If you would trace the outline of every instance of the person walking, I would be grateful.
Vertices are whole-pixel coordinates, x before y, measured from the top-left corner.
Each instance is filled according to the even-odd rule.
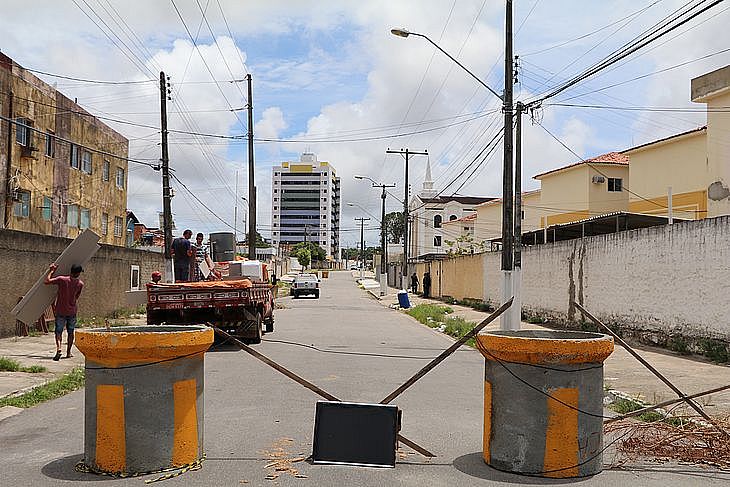
[[[423,297],[430,297],[431,283],[432,283],[431,279],[430,272],[425,272],[423,278]]]
[[[56,263],[52,263],[44,280],[44,285],[56,285],[58,289],[55,304],[55,339],[57,351],[52,360],[56,361],[60,360],[62,352],[61,348],[63,331],[65,326],[67,333],[67,349],[66,358],[72,357],[71,350],[74,340],[74,332],[77,320],[77,301],[82,291],[84,284],[79,278],[83,269],[81,265],[75,264],[71,266],[70,272],[69,276],[60,276],[52,277],[58,266]]]
[[[192,236],[192,231],[187,229],[183,232],[183,236],[174,239],[171,245],[171,253],[174,259],[174,266],[175,282],[184,282],[189,281],[190,277],[191,258],[193,254],[192,246],[190,240]]]
[[[418,290],[419,281],[416,272],[414,272],[411,276],[411,289],[412,293],[417,294]]]

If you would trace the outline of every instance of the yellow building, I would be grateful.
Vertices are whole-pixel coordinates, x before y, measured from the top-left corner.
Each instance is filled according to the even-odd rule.
[[[125,246],[126,222],[128,140],[84,110],[71,100],[1,53],[0,54],[0,176],[4,183],[0,188],[0,200],[2,204],[2,228],[55,236],[73,238],[87,227],[102,236],[101,243]]]
[[[502,199],[500,198],[478,205],[476,208],[477,217],[474,223],[474,240],[478,242],[487,241],[501,238],[502,232]],[[541,228],[542,222],[546,213],[541,204],[541,190],[522,192],[522,233],[529,232]]]
[[[730,103],[730,65],[691,80],[692,101],[707,104],[707,125],[703,127],[635,147],[623,152],[631,157],[630,172],[632,194],[630,198],[629,211],[668,216],[669,196],[671,191],[672,213],[674,217],[694,219],[730,214],[730,114],[726,111]]]
[[[533,177],[541,182],[540,206],[544,213],[541,217],[540,228],[556,224],[572,222],[595,216],[614,212],[627,211],[629,202],[628,193],[625,189],[629,181],[629,157],[622,153],[613,152],[539,174]]]

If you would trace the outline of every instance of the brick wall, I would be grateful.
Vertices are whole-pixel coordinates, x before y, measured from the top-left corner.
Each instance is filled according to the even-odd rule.
[[[86,284],[79,302],[79,317],[103,316],[126,306],[124,292],[130,289],[131,265],[140,266],[141,283],[147,282],[152,272],[156,270],[163,271],[163,254],[103,244],[94,257],[86,266],[81,278]],[[16,305],[18,297],[28,290],[71,241],[70,239],[40,235],[10,230],[0,230],[0,258],[5,276],[0,282],[0,336],[11,336],[15,330],[15,321],[8,312]]]

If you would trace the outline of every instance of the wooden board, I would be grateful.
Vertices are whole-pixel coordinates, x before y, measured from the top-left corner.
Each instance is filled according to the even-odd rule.
[[[27,324],[34,323],[55,300],[57,289],[54,285],[48,286],[43,283],[48,271],[47,266],[42,274],[30,290],[26,293],[24,297],[10,312],[17,320]],[[55,262],[59,267],[54,275],[68,275],[72,265],[77,264],[84,266],[88,263],[100,247],[98,243],[101,237],[87,228],[62,252]]]

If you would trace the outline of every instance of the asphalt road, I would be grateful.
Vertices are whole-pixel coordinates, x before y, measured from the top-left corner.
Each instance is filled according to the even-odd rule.
[[[311,454],[316,395],[248,355],[229,346],[206,354],[205,447],[207,458],[201,469],[164,481],[164,485],[388,486],[561,484],[574,483],[589,486],[729,485],[730,474],[686,466],[649,465],[629,471],[607,470],[593,478],[559,481],[511,475],[488,468],[481,459],[483,400],[483,360],[476,350],[461,349],[394,401],[403,410],[403,434],[438,455],[431,461],[402,446],[395,469],[313,465],[303,460],[291,464],[300,477],[290,470],[276,472],[273,467],[264,468],[278,458],[304,458]],[[288,308],[276,311],[276,328],[256,349],[343,400],[372,403],[379,401],[452,343],[450,339],[423,326],[403,314],[385,307],[357,288],[348,272],[339,272],[322,282],[322,298],[280,299]],[[74,472],[74,464],[83,457],[83,390],[35,407],[0,423],[0,484],[10,486],[102,483],[144,485],[141,479],[118,479]],[[279,474],[275,480],[265,480],[270,474]]]

